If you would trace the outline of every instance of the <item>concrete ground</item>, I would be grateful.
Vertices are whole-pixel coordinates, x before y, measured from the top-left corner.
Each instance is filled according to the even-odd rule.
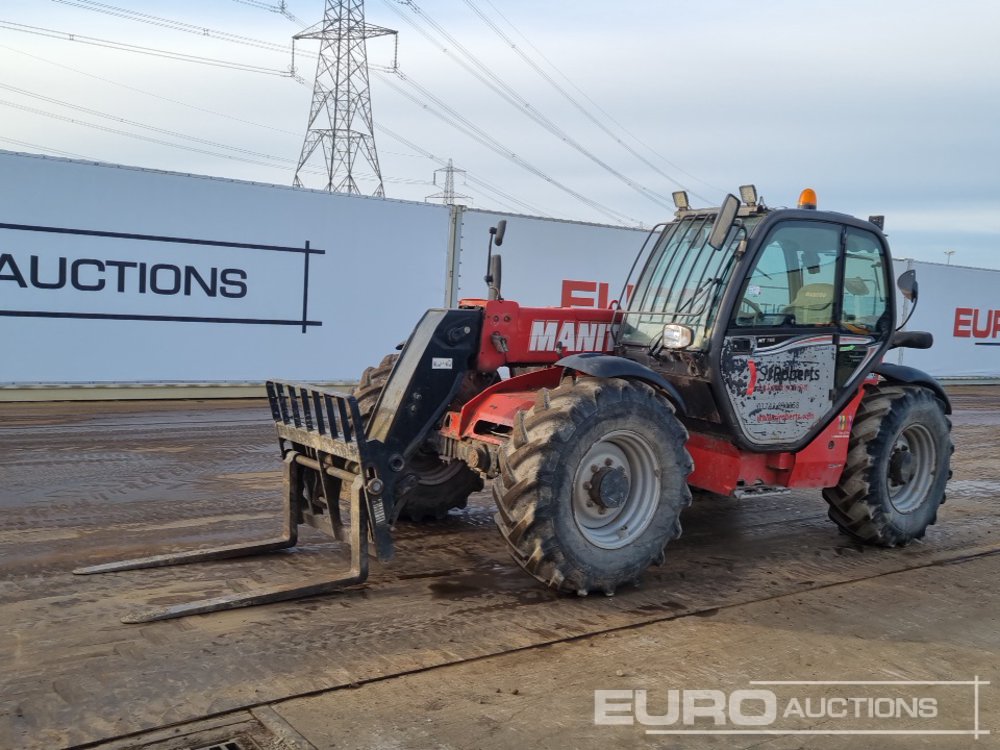
[[[397,559],[374,567],[369,584],[341,594],[146,625],[122,625],[117,617],[134,608],[335,575],[347,559],[339,546],[311,533],[297,551],[243,560],[82,578],[69,574],[74,567],[124,557],[269,536],[279,524],[280,473],[267,407],[259,401],[0,404],[0,748],[203,748],[219,742],[225,749],[336,748],[682,747],[693,748],[990,747],[996,734],[929,734],[998,729],[999,507],[1000,389],[972,388],[956,391],[954,478],[938,523],[923,542],[898,551],[859,547],[835,532],[817,492],[743,501],[700,497],[685,515],[685,535],[668,548],[667,563],[644,576],[641,586],[614,596],[582,599],[552,595],[512,565],[494,528],[487,495],[476,496],[467,510],[431,527],[399,526]],[[650,718],[669,710],[672,691],[730,691],[770,690],[781,712],[804,704],[813,717],[790,714],[766,725],[722,727],[730,731],[798,731],[794,734],[654,735],[645,730],[718,730],[710,717],[688,724],[595,724],[595,690],[640,691],[614,694],[619,721],[632,716],[621,704],[644,702]],[[755,685],[751,681],[976,681],[991,685]],[[689,695],[694,707],[709,705],[720,694]],[[920,732],[907,735],[825,734],[845,731]],[[893,714],[872,718],[870,697]],[[835,717],[833,706],[851,705],[857,715]],[[765,704],[748,700],[748,719]]]

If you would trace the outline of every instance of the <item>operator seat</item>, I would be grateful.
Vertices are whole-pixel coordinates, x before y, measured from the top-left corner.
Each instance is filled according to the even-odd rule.
[[[833,325],[833,307],[835,288],[833,284],[827,283],[805,284],[800,288],[791,304],[785,309],[785,314],[794,316],[797,325]]]

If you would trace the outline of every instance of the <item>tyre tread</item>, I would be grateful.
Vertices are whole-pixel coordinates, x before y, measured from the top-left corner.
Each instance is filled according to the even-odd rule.
[[[550,505],[556,501],[546,489],[545,456],[568,449],[579,427],[605,404],[625,400],[636,401],[636,409],[659,404],[667,407],[672,418],[666,428],[672,433],[676,459],[687,476],[693,466],[685,446],[687,431],[675,417],[673,405],[646,384],[616,379],[584,378],[566,381],[557,388],[540,390],[532,408],[517,415],[511,439],[501,450],[499,475],[493,482],[493,494],[497,509],[495,520],[515,562],[532,576],[554,589],[581,594],[596,590],[612,593],[621,582],[604,580],[589,571],[580,570],[562,553],[554,536]],[[690,504],[690,493],[685,482],[677,502],[681,508]],[[665,544],[681,534],[680,523],[675,523]],[[653,560],[640,562],[632,578],[636,578]],[[662,546],[655,556],[662,559]]]
[[[828,516],[845,534],[861,542],[888,547],[899,547],[924,536],[926,527],[908,535],[895,527],[885,509],[873,473],[883,452],[892,448],[886,444],[896,436],[883,428],[890,415],[912,407],[923,400],[936,398],[928,389],[895,385],[880,385],[870,390],[863,399],[856,413],[849,438],[846,463],[838,485],[823,491],[823,496],[829,505]],[[949,434],[945,437],[949,458],[954,449],[950,434],[951,422],[946,419]],[[935,512],[927,525],[936,523]],[[942,504],[945,498],[943,491],[938,503]]]

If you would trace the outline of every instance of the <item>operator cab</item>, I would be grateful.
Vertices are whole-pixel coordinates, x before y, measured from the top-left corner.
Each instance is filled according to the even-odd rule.
[[[896,317],[888,244],[878,225],[843,214],[817,211],[815,193],[803,190],[799,208],[771,210],[758,200],[752,185],[741,188],[742,204],[732,195],[727,200],[731,216],[723,216],[727,208],[689,209],[685,194],[674,194],[678,208],[675,220],[664,227],[650,253],[623,314],[618,353],[654,369],[678,387],[688,407],[687,419],[695,429],[735,438],[736,443],[755,451],[796,450],[807,443],[838,414],[889,346]]]

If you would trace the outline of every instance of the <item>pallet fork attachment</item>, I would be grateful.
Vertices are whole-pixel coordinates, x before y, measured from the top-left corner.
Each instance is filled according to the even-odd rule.
[[[250,556],[295,547],[298,541],[298,525],[305,523],[350,546],[351,566],[344,576],[297,585],[274,587],[130,613],[121,619],[126,623],[143,623],[301,598],[338,591],[363,582],[368,578],[369,540],[373,541],[378,560],[390,560],[393,549],[385,503],[387,485],[380,442],[367,441],[356,398],[310,386],[269,381],[266,386],[284,464],[284,503],[282,535],[257,542],[152,556],[79,568],[73,574],[84,575],[178,565]],[[341,513],[341,499],[349,500],[349,521],[345,523]]]

